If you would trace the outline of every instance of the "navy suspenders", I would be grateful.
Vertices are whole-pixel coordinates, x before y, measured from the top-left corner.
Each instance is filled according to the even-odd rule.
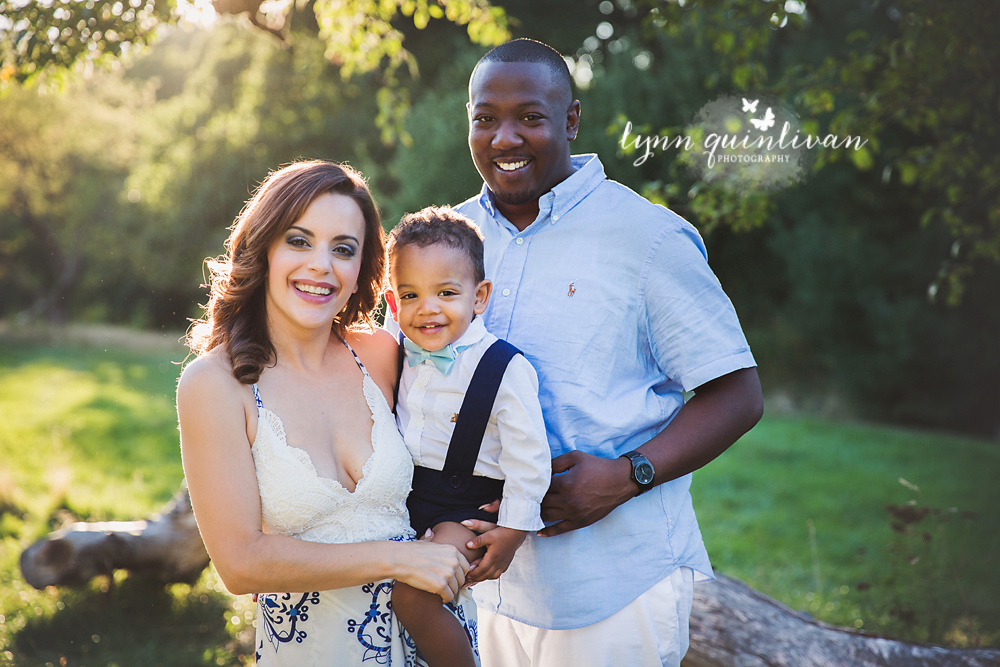
[[[459,411],[443,469],[440,473],[442,490],[450,494],[461,493],[467,490],[472,482],[474,468],[479,456],[482,442],[499,388],[506,369],[513,357],[522,352],[508,342],[498,339],[488,349],[477,366]],[[405,354],[400,343],[399,374],[401,378]],[[397,379],[397,401],[399,381]]]
[[[504,340],[498,339],[489,347],[476,368],[460,409],[442,472],[448,487],[457,491],[465,491],[472,482],[473,472],[499,387],[509,362],[521,351]]]

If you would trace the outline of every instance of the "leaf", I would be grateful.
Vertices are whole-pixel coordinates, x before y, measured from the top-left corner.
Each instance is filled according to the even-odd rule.
[[[916,166],[910,162],[906,161],[900,161],[896,163],[900,173],[900,179],[903,184],[907,186],[912,186],[916,181],[918,174],[918,170]]]
[[[873,164],[872,156],[866,147],[862,147],[859,149],[850,152],[851,159],[857,168],[863,171],[866,171],[872,168]]]

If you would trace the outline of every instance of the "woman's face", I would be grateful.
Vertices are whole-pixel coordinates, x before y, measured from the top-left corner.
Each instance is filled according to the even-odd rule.
[[[357,281],[361,267],[365,228],[364,216],[358,204],[350,197],[334,193],[325,193],[316,198],[297,221],[272,244],[268,251],[268,273],[266,283],[266,298],[269,323],[273,326],[289,325],[294,329],[330,329],[334,318],[343,309],[349,298],[358,288]]]

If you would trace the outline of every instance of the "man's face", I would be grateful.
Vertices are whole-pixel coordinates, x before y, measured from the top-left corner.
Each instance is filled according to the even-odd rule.
[[[470,101],[468,106],[470,122],[469,143],[475,165],[502,209],[525,206],[536,207],[538,198],[570,175],[572,171],[568,141],[575,138],[578,128],[580,107],[578,102],[570,102],[564,89],[560,88],[547,65],[539,63],[517,62],[513,63],[485,62],[478,67],[470,83]]]

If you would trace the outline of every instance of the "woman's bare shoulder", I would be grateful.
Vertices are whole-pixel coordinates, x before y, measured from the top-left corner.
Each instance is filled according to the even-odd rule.
[[[193,360],[185,366],[178,383],[178,398],[185,396],[199,397],[204,396],[237,395],[241,393],[242,384],[233,376],[231,363],[224,349],[219,346]]]

